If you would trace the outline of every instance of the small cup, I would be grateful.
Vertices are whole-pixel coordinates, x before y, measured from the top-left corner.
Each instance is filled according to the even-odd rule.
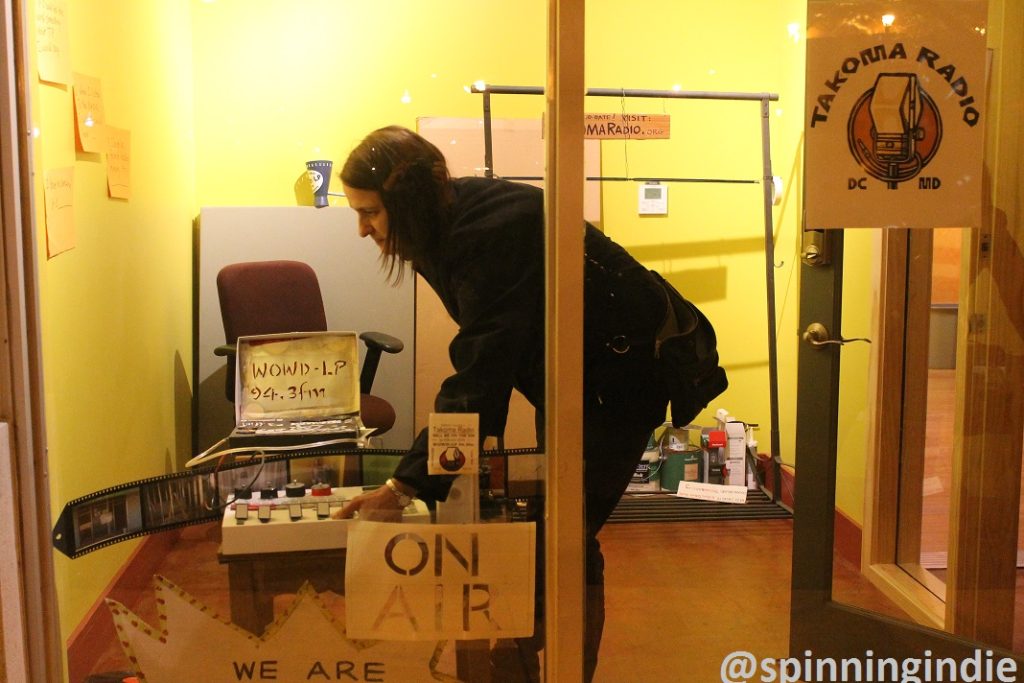
[[[323,208],[329,205],[328,192],[332,165],[332,161],[328,160],[313,160],[306,162],[308,176],[314,196],[314,206],[317,208]]]

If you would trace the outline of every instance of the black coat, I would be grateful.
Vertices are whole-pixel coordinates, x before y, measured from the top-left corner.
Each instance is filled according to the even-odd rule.
[[[442,383],[435,401],[434,412],[479,413],[481,436],[503,435],[512,388],[517,389],[543,414],[544,390],[544,192],[531,186],[494,179],[464,178],[452,181],[455,197],[449,224],[444,226],[436,247],[415,262],[415,269],[432,287],[459,328],[448,349],[455,372]],[[615,410],[618,419],[629,419],[638,392],[650,392],[656,376],[652,359],[654,334],[665,319],[666,295],[649,271],[593,226],[585,226],[584,400]],[[395,471],[396,478],[416,488],[419,497],[427,500],[446,499],[451,476],[426,476],[427,434],[424,429]]]

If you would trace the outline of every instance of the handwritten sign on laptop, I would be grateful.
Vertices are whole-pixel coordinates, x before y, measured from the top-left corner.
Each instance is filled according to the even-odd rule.
[[[319,419],[353,414],[359,411],[358,355],[357,334],[344,332],[326,332],[246,337],[239,338],[238,355],[237,405],[241,413],[239,417],[246,420],[265,419]]]

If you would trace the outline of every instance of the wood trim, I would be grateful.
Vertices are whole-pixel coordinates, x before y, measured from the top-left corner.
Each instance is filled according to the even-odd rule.
[[[925,450],[928,386],[928,355],[933,247],[932,230],[910,230],[909,235],[904,313],[903,377],[899,384],[879,387],[879,391],[902,397],[901,441],[898,453],[899,473],[898,512],[895,563],[900,564],[915,564],[920,562],[923,499],[922,490],[925,468]]]
[[[1024,308],[1024,209],[1021,204],[1020,162],[1024,157],[1024,127],[1018,109],[1024,95],[1024,4],[1003,0],[989,4],[991,63],[986,124],[985,181],[983,225],[971,235],[966,276],[963,280],[958,336],[961,341],[957,359],[957,400],[951,494],[947,621],[955,634],[1006,647],[1012,643],[1022,448],[1024,421]]]
[[[0,680],[9,681],[28,680],[28,654],[25,640],[26,626],[23,611],[27,606],[22,584],[18,543],[19,526],[14,495],[15,481],[12,465],[16,459],[11,447],[10,424],[0,420],[0,546],[6,550],[0,554],[0,583],[3,587],[0,624],[3,640],[2,650],[3,668],[0,672]],[[0,318],[0,327],[5,322]],[[5,305],[0,301],[0,309]]]
[[[546,627],[545,680],[583,681],[584,585],[584,554],[583,493],[580,472],[580,454],[582,450],[582,367],[583,231],[583,148],[584,0],[549,0],[545,133],[547,160],[545,200],[547,276],[546,389],[546,447],[548,458],[545,533],[545,619]]]
[[[0,317],[5,343],[0,354],[0,385],[9,389],[0,393],[0,420],[10,424],[9,454],[4,464],[10,498],[2,512],[6,521],[5,536],[14,535],[13,544],[5,544],[2,552],[11,554],[0,573],[3,588],[4,668],[9,680],[56,681],[62,679],[63,663],[49,521],[49,483],[47,478],[38,305],[36,235],[33,208],[32,160],[28,134],[29,122],[27,37],[26,2],[0,3],[0,162],[0,276],[4,292],[0,299]]]
[[[872,378],[875,398],[866,468],[864,541],[862,570],[867,572],[870,565],[896,563],[897,518],[899,497],[899,459],[890,455],[901,443],[903,405],[902,396],[886,389],[902,385],[904,372],[903,353],[903,336],[905,328],[904,305],[907,282],[907,262],[909,251],[909,234],[905,229],[885,230],[882,236],[878,313],[875,350],[876,356]]]
[[[933,594],[945,605],[947,589],[944,581],[936,576],[922,565],[918,563],[901,563],[899,566],[909,575],[926,589]]]
[[[151,583],[153,575],[158,573],[162,562],[180,536],[181,530],[177,529],[145,537],[122,567],[112,579],[90,608],[81,622],[70,634],[67,641],[67,664],[69,681],[84,681],[87,676],[93,673],[108,644],[117,641],[113,620],[105,603],[106,598],[112,598],[130,606],[138,592],[138,587]]]
[[[794,499],[793,495],[795,478],[795,471],[792,466],[783,464],[779,466],[781,487],[779,491],[779,499],[782,504],[792,510],[794,506]],[[773,495],[776,490],[775,471],[770,455],[760,452],[756,457],[756,464],[758,472],[764,483],[764,488]]]
[[[923,584],[897,564],[876,563],[868,566],[864,572],[865,577],[884,594],[918,623],[938,629],[943,629],[945,620],[945,604]]]
[[[836,508],[833,528],[835,553],[855,567],[861,567],[863,540],[863,531],[860,525],[842,510]],[[783,465],[780,469],[781,475],[780,503],[790,509],[794,509],[795,503],[793,495],[796,475],[792,467]],[[775,489],[774,469],[769,456],[765,454],[757,454],[757,467],[764,481],[764,488],[770,493],[774,493]]]
[[[861,567],[866,577],[920,624],[942,629],[945,623],[944,606],[936,591],[937,578],[912,570],[919,565],[922,521],[922,486],[925,456],[924,446],[927,409],[927,354],[919,351],[927,348],[931,284],[932,232],[921,230],[888,230],[883,233],[882,265],[878,311],[878,341],[873,393],[876,397],[865,491],[866,518]]]
[[[855,567],[861,567],[863,540],[863,531],[860,525],[840,509],[836,508],[833,528],[835,553]],[[795,506],[793,492],[795,488],[795,472],[792,467],[783,465],[779,468],[781,473],[780,503],[792,510]],[[757,467],[764,481],[764,488],[770,493],[774,493],[775,487],[774,469],[769,456],[764,454],[757,454]]]
[[[834,551],[842,558],[850,563],[855,567],[860,567],[862,560],[863,532],[861,526],[841,510],[837,508],[835,512],[834,527]]]

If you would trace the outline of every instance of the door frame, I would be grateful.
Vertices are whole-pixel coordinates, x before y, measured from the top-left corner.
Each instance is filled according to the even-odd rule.
[[[583,136],[585,1],[581,0],[548,0],[548,38],[545,131],[547,165],[545,173],[546,369],[545,404],[547,408],[545,431],[547,466],[545,477],[545,623],[546,637],[544,679],[548,681],[578,681],[584,678],[583,646],[585,623],[584,521],[582,480],[578,453],[582,453],[582,349],[576,341],[583,337],[583,231],[564,227],[583,225]]]
[[[875,396],[867,461],[861,570],[867,579],[918,622],[942,630],[945,624],[945,584],[920,567],[921,491],[924,463],[924,432],[927,409],[927,353],[928,336],[932,246],[931,230],[886,230],[882,238],[875,373],[871,395]],[[902,386],[903,391],[889,391],[889,387]]]
[[[61,681],[63,662],[50,535],[49,496],[46,461],[38,301],[35,217],[33,211],[31,149],[27,87],[28,77],[24,2],[6,1],[0,5],[0,107],[0,272],[4,296],[0,298],[0,335],[6,343],[0,346],[0,384],[10,389],[0,393],[0,542],[0,590],[2,594],[3,668],[7,680]]]

